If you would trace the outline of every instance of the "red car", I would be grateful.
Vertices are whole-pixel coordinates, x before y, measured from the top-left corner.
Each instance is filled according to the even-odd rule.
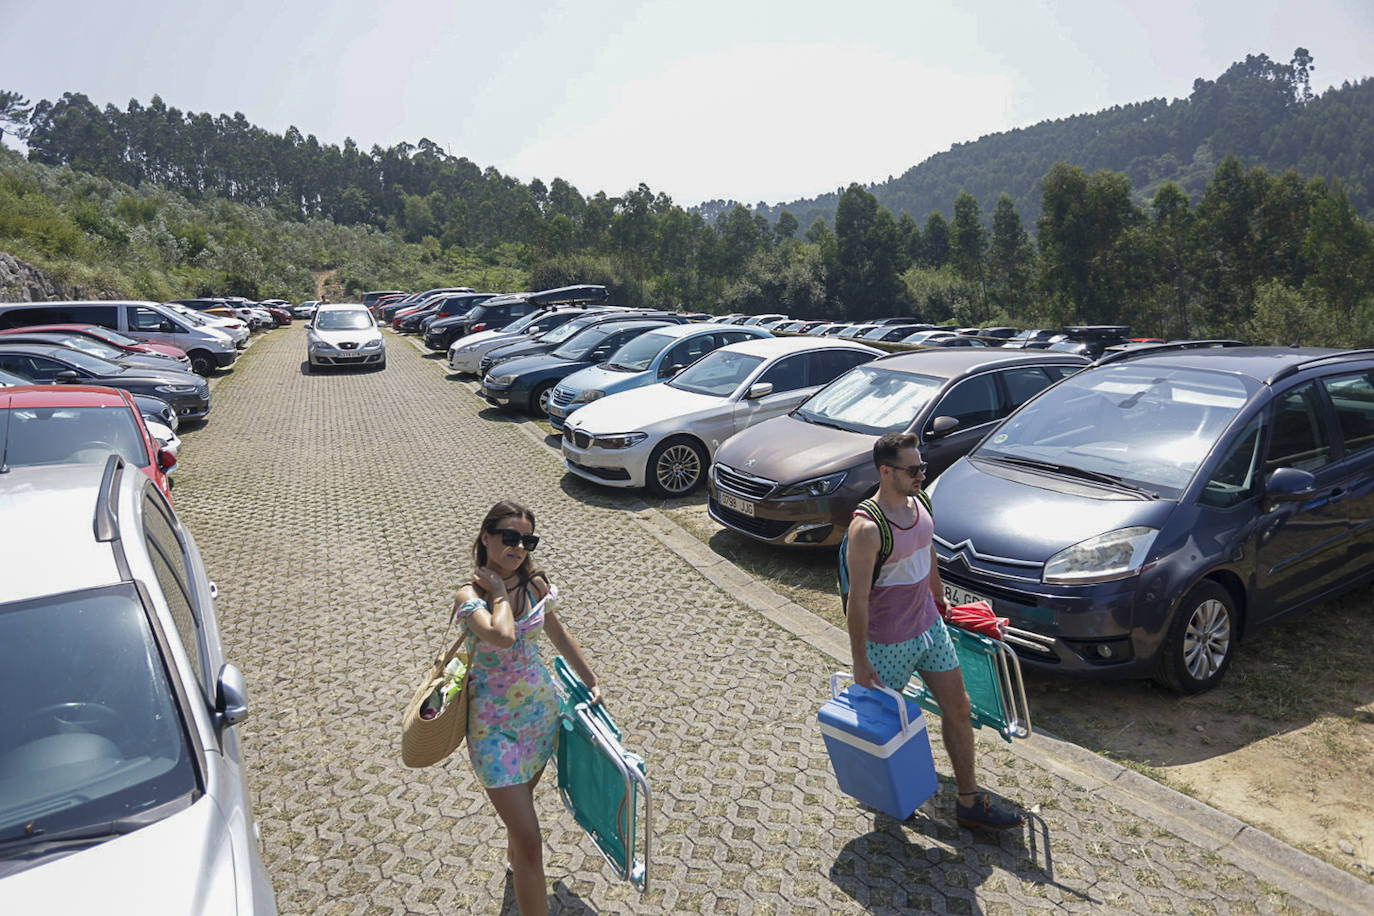
[[[129,354],[148,355],[165,355],[176,359],[182,367],[189,368],[190,362],[184,350],[171,345],[137,340],[116,331],[96,325],[82,324],[50,324],[21,327],[0,331],[0,335],[7,334],[50,333],[78,333],[117,348]]]
[[[132,396],[126,391],[106,387],[74,385],[52,386],[35,385],[0,388],[0,447],[6,466],[103,463],[111,452],[120,454],[129,465],[139,467],[171,501],[171,482],[167,474],[178,461],[169,449],[161,449],[148,430]]]

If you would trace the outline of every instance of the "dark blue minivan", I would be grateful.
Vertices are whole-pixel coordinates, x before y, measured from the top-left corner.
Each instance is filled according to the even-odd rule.
[[[985,598],[1012,623],[1007,639],[1028,666],[1088,677],[1155,677],[1183,694],[1201,692],[1220,682],[1240,641],[1281,617],[1363,583],[1374,575],[1374,350],[1235,347],[1209,349],[1173,344],[1114,354],[1042,393],[1013,414],[931,485],[940,571],[949,597],[960,602]]]

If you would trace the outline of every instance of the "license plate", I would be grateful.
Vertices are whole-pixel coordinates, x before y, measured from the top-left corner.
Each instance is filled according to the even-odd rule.
[[[976,603],[982,601],[987,601],[990,607],[993,601],[985,596],[945,583],[943,585],[946,600],[950,607]]]
[[[749,517],[755,517],[755,505],[753,502],[735,497],[724,493],[719,493],[719,500],[721,505],[732,510]]]
[[[546,412],[551,416],[560,418],[564,418],[568,415],[562,409],[550,404]]]

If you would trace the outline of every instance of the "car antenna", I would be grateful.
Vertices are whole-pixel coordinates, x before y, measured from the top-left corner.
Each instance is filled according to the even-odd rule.
[[[9,429],[11,420],[12,406],[12,396],[8,396],[5,414],[5,427],[2,441],[3,445],[0,448],[0,474],[7,473],[9,469],[7,462]]]

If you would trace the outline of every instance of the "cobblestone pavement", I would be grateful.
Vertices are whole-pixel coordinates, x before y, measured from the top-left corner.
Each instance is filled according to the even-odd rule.
[[[562,613],[598,672],[627,744],[645,757],[656,803],[652,889],[642,896],[617,880],[559,803],[550,773],[538,792],[555,913],[1029,913],[1046,912],[1235,913],[1310,912],[1307,904],[993,743],[979,741],[983,781],[1033,812],[1025,831],[987,838],[956,827],[948,760],[936,745],[940,792],[905,823],[872,813],[838,791],[814,722],[834,664],[806,643],[747,609],[646,533],[626,509],[634,500],[565,479],[554,458],[402,340],[389,339],[389,368],[377,373],[303,374],[304,334],[298,325],[263,337],[215,387],[215,412],[204,428],[188,432],[174,497],[217,582],[227,653],[246,675],[253,717],[241,727],[268,864],[283,913],[494,913],[515,910],[504,872],[504,832],[460,752],[443,765],[418,772],[400,765],[398,747],[400,710],[429,653],[438,647],[453,591],[470,573],[470,545],[484,511],[498,498],[511,497],[535,509],[542,538],[537,557],[565,593]]]

